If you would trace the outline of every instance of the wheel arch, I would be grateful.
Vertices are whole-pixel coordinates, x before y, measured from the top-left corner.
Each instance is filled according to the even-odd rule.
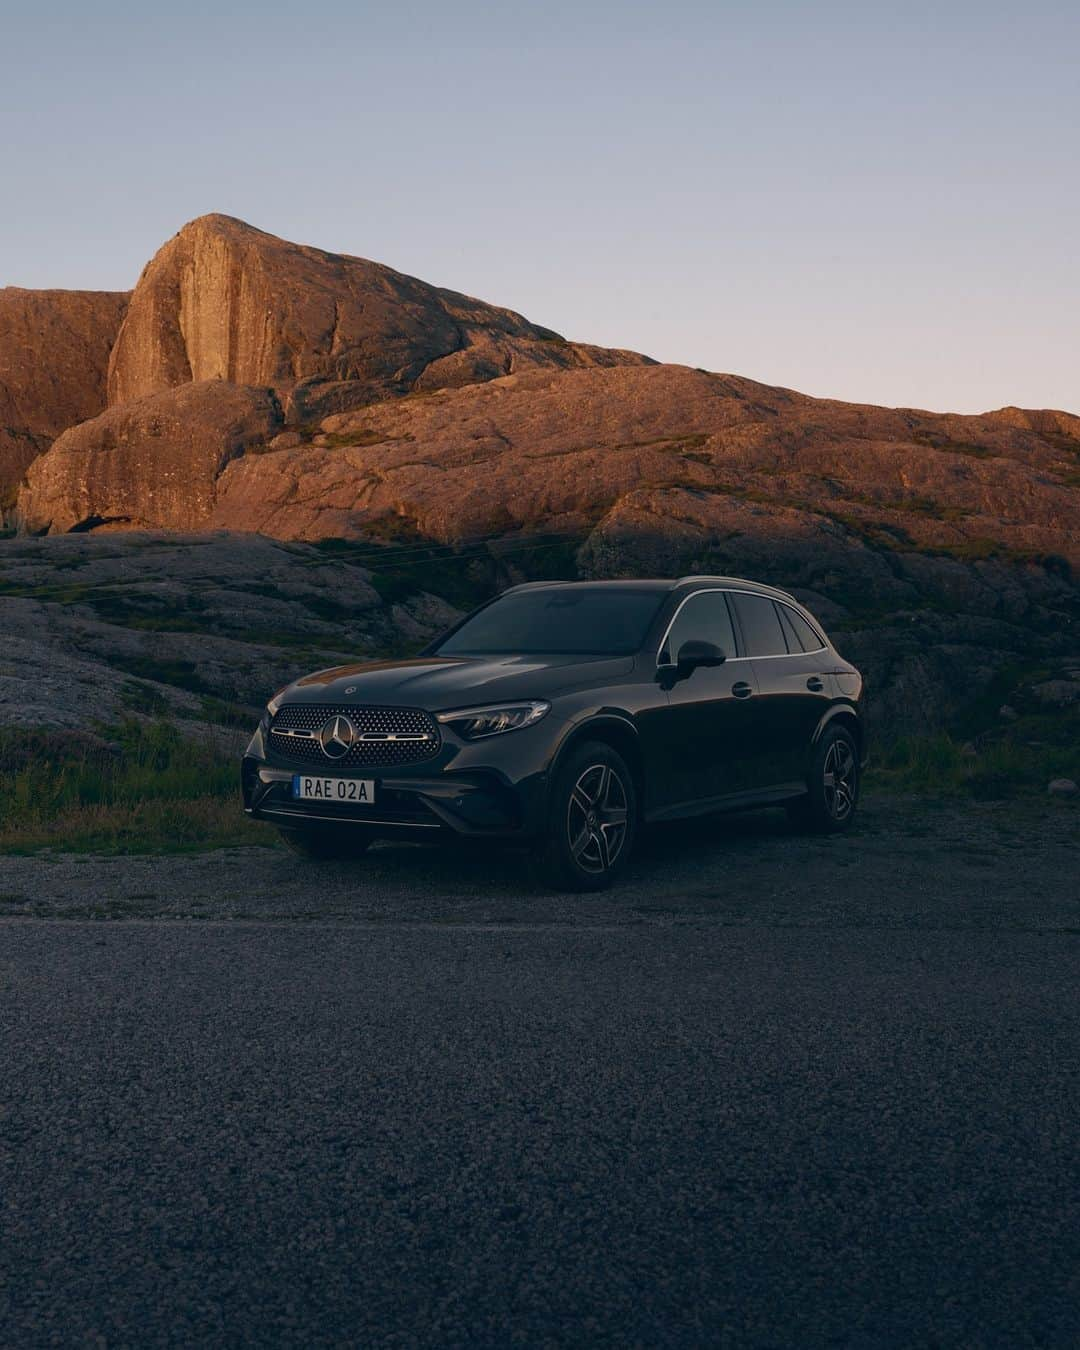
[[[864,738],[862,721],[854,707],[847,703],[837,703],[826,710],[819,721],[811,739],[811,751],[816,747],[825,731],[840,722],[854,735],[861,761],[864,749]]]
[[[548,778],[548,791],[549,795],[557,775],[568,754],[586,742],[599,742],[613,749],[623,758],[633,777],[639,817],[643,809],[645,791],[644,774],[644,759],[638,731],[629,715],[614,711],[598,713],[575,725],[560,744],[552,763]]]

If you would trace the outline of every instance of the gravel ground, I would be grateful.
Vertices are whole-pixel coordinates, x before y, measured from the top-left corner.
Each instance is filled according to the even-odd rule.
[[[822,841],[789,836],[772,816],[682,829],[651,842],[625,888],[602,898],[560,897],[524,887],[515,861],[383,846],[361,864],[305,864],[273,849],[158,859],[0,859],[0,1277],[0,1339],[5,1345],[720,1346],[1070,1346],[1080,1343],[1080,1005],[1079,812],[1065,804],[940,809],[877,798],[852,837]]]
[[[36,858],[0,857],[0,915],[69,918],[147,918],[419,924],[742,924],[1050,928],[1080,926],[1080,806],[1059,801],[927,806],[908,799],[875,796],[864,801],[856,829],[836,838],[791,833],[781,810],[729,817],[660,830],[646,840],[625,884],[602,896],[555,895],[537,888],[521,855],[381,843],[359,862],[315,863],[297,858],[281,848],[248,848],[189,855],[111,858],[59,854]]]

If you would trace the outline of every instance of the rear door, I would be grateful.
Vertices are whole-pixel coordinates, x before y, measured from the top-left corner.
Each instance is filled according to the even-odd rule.
[[[765,595],[738,592],[734,596],[742,638],[757,677],[758,695],[755,701],[755,730],[759,749],[752,769],[756,787],[769,788],[801,782],[805,779],[807,752],[812,734],[830,701],[829,682],[822,664],[827,651],[816,634],[796,610]]]
[[[660,785],[655,803],[659,810],[711,799],[746,790],[749,764],[754,753],[750,708],[757,685],[751,661],[739,659],[735,630],[725,593],[719,589],[694,592],[678,609],[658,655],[658,677],[667,694],[668,706],[660,721],[655,782]],[[729,659],[717,667],[701,667],[681,679],[675,669],[681,644],[694,639],[715,643]]]

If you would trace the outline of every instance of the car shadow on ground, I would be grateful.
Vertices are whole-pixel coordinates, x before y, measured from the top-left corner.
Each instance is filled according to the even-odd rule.
[[[793,828],[783,810],[773,809],[734,814],[709,816],[647,828],[639,836],[629,868],[610,893],[615,894],[627,887],[664,893],[677,873],[681,885],[698,875],[737,865],[742,866],[772,849],[777,859],[790,860],[790,846],[796,841],[815,840]],[[537,876],[527,850],[462,840],[448,845],[416,845],[385,841],[375,846],[361,863],[313,864],[333,870],[359,868],[369,882],[383,882],[392,886],[471,890],[548,893],[548,889]]]

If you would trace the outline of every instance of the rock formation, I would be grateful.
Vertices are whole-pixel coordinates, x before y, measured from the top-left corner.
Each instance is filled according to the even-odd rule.
[[[111,409],[61,434],[50,451],[31,464],[20,510],[32,530],[62,532],[107,528],[192,529],[207,521],[214,507],[217,481],[228,461],[253,446],[259,447],[282,426],[281,408],[271,390],[239,386],[221,381],[208,381],[144,397]]]
[[[819,535],[876,535],[894,548],[1058,553],[1080,562],[1080,495],[1070,483],[1080,457],[1080,419],[1055,413],[1051,430],[1039,415],[1010,410],[972,418],[827,402],[745,380],[671,366],[524,374],[330,417],[312,442],[230,461],[218,483],[212,521],[222,527],[299,538],[358,535],[389,518],[439,541],[550,529],[644,534],[677,545],[686,533],[705,543],[737,532],[773,534],[780,519],[807,519]]]
[[[209,215],[189,223],[154,256],[139,280],[109,364],[109,404],[116,405],[192,381],[217,380],[275,388],[296,423],[418,389],[472,383],[536,365],[554,369],[644,361],[644,357],[573,344],[515,313],[428,284],[376,263],[289,243],[227,216]]]
[[[30,463],[63,429],[98,414],[106,406],[106,374],[110,350],[117,334],[128,298],[125,293],[29,290],[11,287],[0,289],[0,513]]]
[[[458,613],[436,597],[415,594],[402,603],[384,602],[364,569],[308,546],[278,542],[249,535],[150,533],[134,531],[121,534],[81,534],[0,541],[0,629],[4,637],[4,659],[0,666],[0,727],[61,728],[93,735],[136,715],[168,718],[183,732],[203,737],[216,731],[241,747],[270,692],[308,670],[426,640],[454,621]]]
[[[124,313],[125,298],[0,292],[0,489],[21,475],[32,453],[59,439],[30,465],[16,513],[29,532],[215,529],[301,541],[348,540],[390,598],[431,590],[463,606],[522,576],[726,571],[776,582],[808,601],[888,697],[875,706],[913,726],[939,724],[968,699],[1006,702],[1002,671],[1080,669],[1080,594],[1070,570],[1080,565],[1080,418],[1062,411],[1007,408],[974,417],[826,401],[728,375],[656,364],[636,354],[573,344],[511,312],[422,282],[375,263],[287,243],[224,216],[207,216],[188,225],[148,263]]]

